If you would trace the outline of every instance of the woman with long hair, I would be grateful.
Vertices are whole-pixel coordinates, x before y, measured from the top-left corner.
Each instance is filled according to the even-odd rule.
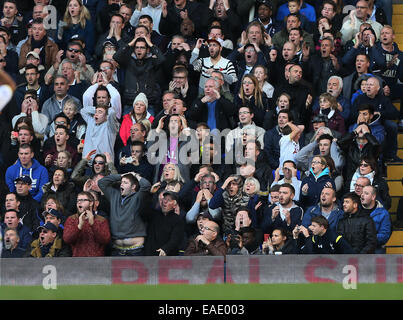
[[[269,107],[269,101],[266,95],[260,88],[259,81],[253,74],[247,74],[243,76],[241,81],[241,85],[239,93],[235,96],[235,100],[234,102],[238,109],[242,106],[249,106],[253,111],[255,116],[253,120],[258,127],[263,127],[263,122]]]
[[[67,4],[66,10],[63,17],[63,20],[59,21],[58,30],[58,41],[61,48],[67,49],[68,42],[72,39],[73,36],[78,36],[79,39],[82,39],[85,45],[84,51],[87,61],[93,55],[95,46],[95,32],[94,27],[89,10],[84,6],[82,0],[69,0]]]

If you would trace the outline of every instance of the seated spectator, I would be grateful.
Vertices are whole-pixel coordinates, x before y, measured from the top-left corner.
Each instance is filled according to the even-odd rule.
[[[324,187],[331,187],[336,190],[335,182],[329,175],[330,171],[327,167],[327,163],[325,158],[321,156],[316,156],[311,160],[311,165],[309,171],[309,175],[304,178],[301,183],[300,200],[301,206],[305,209],[318,203],[320,198],[320,195]]]
[[[219,235],[220,233],[220,227],[216,222],[212,221],[208,221],[203,224],[201,231],[201,234],[190,240],[187,248],[184,253],[185,256],[190,256],[192,255],[197,256],[201,255],[222,256],[226,256],[227,248],[225,243]]]
[[[389,210],[391,206],[391,198],[389,194],[389,188],[387,183],[384,178],[380,175],[377,162],[373,157],[362,157],[358,166],[351,180],[350,187],[350,192],[355,191],[357,184],[361,185],[363,183],[358,181],[359,178],[368,178],[370,183],[367,185],[376,186],[378,199],[387,210]],[[363,185],[366,186],[367,184]],[[358,195],[361,196],[361,194]]]
[[[303,226],[296,226],[292,233],[295,240],[298,239],[298,234],[302,239],[302,245],[300,248],[301,253],[308,254],[353,254],[354,250],[342,235],[339,235],[329,228],[329,223],[325,217],[321,216],[317,216],[312,218],[309,228],[312,233],[312,237],[309,233],[308,229]]]
[[[270,255],[295,254],[297,253],[297,249],[294,242],[291,238],[290,233],[286,230],[282,228],[277,228],[272,231],[271,238],[269,233],[267,239],[267,240],[262,243],[262,253],[266,255],[268,254]]]
[[[324,93],[319,96],[319,109],[313,115],[325,115],[327,118],[327,127],[333,130],[338,132],[342,135],[344,135],[346,130],[344,120],[340,113],[338,109],[338,104],[336,98],[329,93]]]
[[[9,47],[14,45],[10,41],[11,33],[8,27],[0,26],[0,51],[1,57],[4,61],[5,65],[3,66],[4,70],[8,73],[15,82],[17,77],[18,71],[18,54],[14,50]]]
[[[72,137],[76,136],[75,137],[80,140],[81,139],[85,136],[86,128],[86,124],[84,120],[79,112],[79,106],[77,102],[73,99],[70,99],[65,102],[65,104],[63,108],[63,113],[68,117],[70,121],[69,128],[69,136]],[[50,131],[50,135],[52,135],[52,128]],[[53,123],[50,125],[53,126]]]
[[[72,215],[75,209],[76,192],[74,183],[69,181],[66,170],[61,168],[57,168],[54,172],[50,182],[46,183],[43,187],[43,199],[47,199],[49,195],[54,195],[56,198],[62,205],[64,209],[64,215],[68,216]]]
[[[50,222],[46,222],[43,226],[38,227],[39,234],[39,238],[35,240],[31,243],[30,249],[27,255],[31,257],[37,258],[48,257],[46,258],[55,257],[62,257],[71,256],[69,248],[65,245],[64,245],[62,240],[57,233],[58,229],[55,225]]]
[[[230,234],[226,240],[226,243],[228,250],[227,254],[234,255],[260,255],[261,253],[260,242],[258,238],[258,233],[256,229],[252,227],[242,227],[239,231],[239,235]]]
[[[8,168],[5,176],[6,182],[10,191],[13,192],[15,191],[15,179],[23,175],[27,175],[31,177],[32,182],[32,186],[30,192],[33,197],[36,201],[40,202],[42,197],[43,193],[42,189],[43,185],[49,181],[48,173],[45,167],[41,166],[38,161],[34,157],[33,147],[27,144],[24,144],[19,147],[18,155],[18,159],[16,163]]]
[[[391,219],[388,211],[384,208],[380,202],[376,200],[377,196],[377,189],[372,186],[365,186],[363,190],[361,197],[361,203],[363,212],[367,213],[374,221],[377,235],[377,243],[375,253],[386,253],[385,245],[388,241],[390,237],[392,232],[391,225]]]
[[[63,236],[63,240],[72,247],[73,257],[88,257],[105,256],[105,247],[111,239],[108,221],[103,217],[95,213],[94,208],[94,198],[89,192],[82,192],[77,195],[77,213],[67,218],[65,225]]]
[[[329,78],[327,82],[327,88],[326,92],[331,94],[332,96],[336,98],[337,102],[337,109],[345,121],[349,119],[350,111],[351,107],[350,100],[346,98],[342,95],[343,89],[343,78],[334,75]],[[319,107],[319,100],[315,99],[312,109],[315,112]],[[328,0],[331,1],[333,0]]]
[[[339,207],[338,202],[336,195],[336,191],[331,188],[326,187],[322,189],[319,203],[307,209],[304,214],[301,225],[308,229],[311,224],[311,218],[318,216],[322,216],[326,218],[328,222],[330,229],[335,232],[337,227],[338,222],[343,215],[343,210]]]
[[[296,225],[300,225],[303,213],[303,209],[294,203],[293,199],[295,192],[294,187],[287,183],[280,186],[279,193],[279,202],[268,206],[265,209],[263,219],[261,223],[261,230],[265,233],[272,233],[273,230],[280,227],[285,229],[290,232],[294,229]]]
[[[365,213],[361,208],[361,203],[360,198],[354,193],[348,193],[343,198],[343,207],[344,215],[339,221],[337,228],[337,232],[343,236],[351,246],[355,254],[365,254],[374,253],[377,245],[377,240],[375,224],[372,218]]]
[[[26,250],[20,247],[19,246],[20,238],[16,229],[7,227],[5,230],[4,235],[4,246],[1,252],[1,258],[20,258],[25,256],[25,254]]]
[[[3,221],[1,224],[2,239],[5,239],[5,230],[8,228],[12,228],[16,230],[20,239],[18,245],[21,249],[26,250],[29,246],[32,240],[31,231],[19,221],[20,217],[18,211],[11,209],[7,209],[4,214]]]

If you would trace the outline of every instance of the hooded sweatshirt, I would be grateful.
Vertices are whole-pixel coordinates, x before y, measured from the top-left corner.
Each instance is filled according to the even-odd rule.
[[[16,191],[15,184],[14,180],[20,176],[27,175],[31,178],[32,182],[30,193],[34,199],[38,202],[40,202],[43,194],[42,186],[48,182],[49,180],[48,172],[45,167],[39,164],[38,160],[32,159],[32,166],[29,168],[24,168],[21,164],[19,158],[16,163],[8,168],[6,172],[6,182],[11,193]]]

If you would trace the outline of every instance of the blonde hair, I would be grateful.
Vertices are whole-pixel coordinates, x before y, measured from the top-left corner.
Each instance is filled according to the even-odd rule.
[[[181,176],[180,171],[178,165],[172,163],[168,163],[164,166],[170,165],[174,165],[175,171],[174,176],[172,180],[174,181],[178,181],[184,183],[185,181],[183,177]],[[163,174],[162,173],[160,180],[161,182],[166,181]],[[164,168],[165,170],[165,167]]]
[[[255,190],[253,194],[256,194],[260,192],[260,184],[258,180],[256,178],[252,177],[249,177],[245,179],[243,186],[243,192],[245,192],[247,182],[248,183],[253,183],[255,186]]]
[[[72,1],[76,1],[79,5],[81,10],[80,11],[79,22],[82,29],[84,29],[86,25],[86,21],[91,19],[91,16],[89,10],[83,4],[82,0],[69,0],[67,4],[65,13],[64,14],[63,21],[67,23],[68,25],[72,25],[73,23],[72,18],[69,12],[69,5]]]

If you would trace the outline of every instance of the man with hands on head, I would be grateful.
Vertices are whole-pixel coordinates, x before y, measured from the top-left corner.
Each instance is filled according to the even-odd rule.
[[[64,225],[63,240],[72,247],[73,257],[104,256],[104,249],[111,239],[108,222],[104,217],[97,215],[94,211],[94,199],[90,192],[80,192],[77,197],[77,213],[68,217]]]

